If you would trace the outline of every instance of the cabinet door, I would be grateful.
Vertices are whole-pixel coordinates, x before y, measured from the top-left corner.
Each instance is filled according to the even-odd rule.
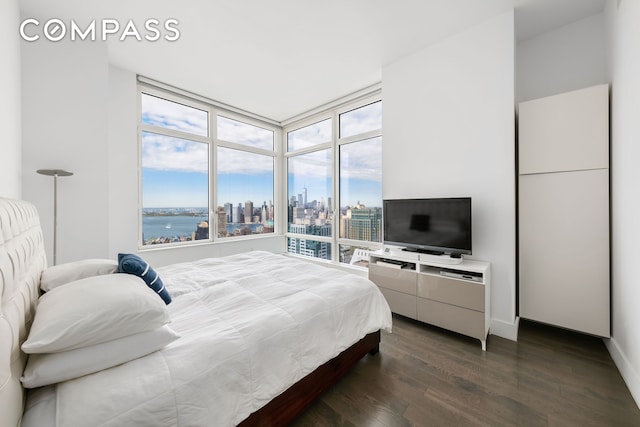
[[[609,168],[609,142],[608,85],[604,84],[588,88],[525,102],[519,105],[518,131],[519,139],[519,174],[525,174],[577,170]]]
[[[526,318],[601,336],[610,336],[609,271],[609,223],[608,170],[595,170],[520,176],[519,218],[520,296],[520,316]]]

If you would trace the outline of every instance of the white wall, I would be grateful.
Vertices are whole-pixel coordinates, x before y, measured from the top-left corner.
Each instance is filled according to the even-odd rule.
[[[600,13],[526,40],[519,41],[516,50],[516,101],[521,102],[608,82],[604,14]]]
[[[384,99],[383,198],[472,196],[473,208],[473,258],[492,262],[492,282],[491,333],[512,339],[518,335],[515,320],[515,235],[514,90],[514,19],[511,11],[424,49],[383,68],[383,93]]]
[[[0,0],[0,52],[2,52],[2,66],[0,66],[0,115],[0,128],[2,132],[0,139],[0,197],[21,198],[22,193],[21,188],[21,115],[20,38],[17,30],[20,20],[19,4],[18,0]]]
[[[611,37],[610,41],[612,78],[611,111],[612,118],[611,145],[612,258],[612,338],[606,342],[609,350],[636,402],[640,402],[640,311],[638,307],[640,300],[640,284],[638,280],[637,267],[640,251],[638,240],[640,233],[640,200],[638,196],[640,145],[640,51],[640,3],[636,0],[610,0],[606,6],[607,21],[611,27]]]
[[[109,66],[109,75],[108,148],[108,198],[109,240],[108,257],[115,258],[119,252],[134,252],[137,248],[138,224],[138,188],[139,190],[137,127],[138,111],[136,73],[113,66]]]
[[[22,42],[23,114],[23,198],[34,202],[39,210],[45,238],[48,261],[52,264],[53,204],[53,177],[36,174],[37,169],[65,169],[75,174],[58,180],[58,241],[57,262],[61,263],[82,258],[103,257],[107,255],[108,240],[107,165],[107,87],[108,63],[106,45],[99,43],[62,41],[54,43],[42,38],[35,42]]]

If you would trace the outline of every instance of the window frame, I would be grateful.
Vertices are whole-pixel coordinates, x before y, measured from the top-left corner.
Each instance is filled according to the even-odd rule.
[[[282,235],[281,217],[282,177],[281,151],[282,127],[266,121],[224,108],[218,105],[191,98],[177,93],[142,82],[137,83],[137,112],[138,116],[137,125],[138,175],[138,233],[137,237],[138,249],[142,251],[164,248],[171,248],[207,244],[213,244],[251,239],[269,238],[275,235]],[[142,137],[144,131],[208,144],[208,200],[209,238],[184,242],[176,242],[153,245],[145,245],[142,238],[143,232],[143,216],[142,159]],[[266,233],[218,238],[217,234],[218,224],[217,210],[220,202],[217,198],[218,172],[217,163],[217,155],[218,147],[229,148],[244,152],[272,157],[273,161],[273,187],[274,229],[273,233]],[[203,136],[142,122],[142,94],[158,97],[173,102],[208,112],[208,136]],[[273,135],[273,151],[244,144],[222,140],[217,138],[217,119],[218,115],[247,124],[272,131]]]
[[[301,234],[290,232],[288,215],[284,215],[283,220],[285,224],[284,232],[286,239],[287,252],[292,255],[302,256],[306,258],[310,257],[288,252],[289,247],[289,238],[325,242],[331,244],[331,262],[343,265],[340,261],[340,249],[342,245],[346,246],[377,250],[382,248],[382,235],[380,242],[344,238],[340,237],[341,196],[340,191],[340,148],[344,145],[364,140],[378,137],[382,138],[382,123],[380,128],[342,138],[340,136],[340,115],[377,102],[382,102],[382,94],[379,88],[370,93],[351,99],[331,108],[299,118],[283,125],[284,168],[286,200],[285,204],[288,213],[289,198],[288,177],[288,158],[325,149],[332,149],[332,196],[333,203],[331,214],[332,237]],[[288,151],[288,144],[287,137],[288,133],[322,121],[332,118],[332,136],[331,141],[292,151]],[[313,256],[313,260],[322,260]]]

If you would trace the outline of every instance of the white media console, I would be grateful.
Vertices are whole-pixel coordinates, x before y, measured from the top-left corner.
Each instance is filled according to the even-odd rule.
[[[486,340],[490,324],[490,264],[486,262],[408,252],[393,248],[386,247],[370,254],[369,279],[378,286],[390,305],[392,311],[398,314],[460,333],[481,340],[482,350],[486,352]]]

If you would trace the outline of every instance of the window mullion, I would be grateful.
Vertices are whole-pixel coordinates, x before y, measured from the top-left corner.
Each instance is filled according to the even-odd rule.
[[[209,144],[210,148],[209,159],[210,164],[209,189],[209,225],[209,241],[214,242],[218,240],[218,213],[217,186],[217,146],[216,142],[217,138],[217,117],[215,109],[209,107]]]
[[[196,141],[201,142],[209,143],[211,138],[186,132],[143,123],[139,124],[139,132],[146,132],[164,135],[177,138]]]
[[[286,157],[293,157],[306,154],[312,153],[318,151],[329,149],[333,148],[333,144],[332,140],[327,142],[302,149],[296,151],[284,153]]]
[[[215,138],[215,142],[216,146],[220,147],[224,147],[233,149],[267,156],[276,157],[276,152],[253,147],[249,147],[246,145],[226,141]]]
[[[382,132],[380,128],[372,131],[366,132],[360,134],[338,139],[338,145],[341,145],[377,137],[382,136]]]
[[[333,152],[333,175],[332,179],[333,187],[333,195],[332,193],[333,205],[331,208],[332,234],[333,239],[332,244],[332,260],[337,262],[339,259],[339,248],[337,242],[340,229],[339,225],[341,208],[340,204],[340,167],[339,156],[340,158],[339,148],[337,143],[339,136],[339,121],[337,112],[334,111],[333,116],[332,148]]]

